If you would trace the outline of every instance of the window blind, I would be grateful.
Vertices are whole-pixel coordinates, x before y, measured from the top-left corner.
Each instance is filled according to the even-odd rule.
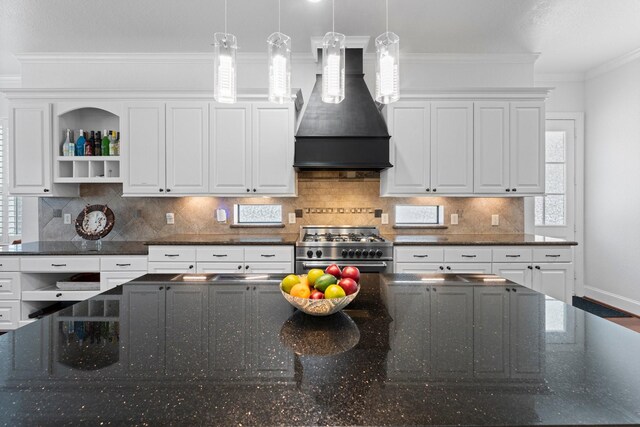
[[[6,242],[11,243],[14,239],[19,239],[22,233],[22,198],[8,195],[8,180],[5,175],[7,168],[7,163],[5,158],[6,148],[7,124],[6,120],[0,119],[0,222],[2,235],[1,238],[2,242]]]

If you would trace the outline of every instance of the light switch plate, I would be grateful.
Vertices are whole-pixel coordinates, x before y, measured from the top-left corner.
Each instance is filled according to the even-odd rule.
[[[175,224],[175,218],[174,213],[166,213],[166,222],[168,225],[172,225]]]
[[[382,213],[381,216],[381,224],[388,224],[389,222],[389,214],[387,213]]]
[[[218,208],[220,209],[216,209],[216,218],[217,222],[222,223],[226,223],[227,219],[227,217],[226,210],[224,209]]]
[[[450,219],[451,226],[452,225],[458,225],[458,214],[451,214]]]
[[[290,224],[295,224],[296,222],[296,216],[295,212],[292,212],[288,214],[288,219]]]
[[[493,214],[491,217],[491,225],[494,226],[498,226],[499,224],[499,215],[497,214]]]
[[[69,213],[63,215],[63,223],[66,224],[71,224],[71,214],[67,214]]]

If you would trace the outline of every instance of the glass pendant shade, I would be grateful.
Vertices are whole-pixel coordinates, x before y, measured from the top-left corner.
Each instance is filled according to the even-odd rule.
[[[269,101],[280,104],[291,99],[291,38],[288,36],[279,32],[275,32],[269,36],[267,40],[268,48],[269,84]]]
[[[226,33],[214,33],[214,97],[217,102],[224,103],[235,103],[237,91],[236,82],[237,78],[236,60],[237,40],[234,35]]]
[[[383,104],[388,104],[399,100],[399,38],[394,32],[385,32],[376,38],[375,42],[376,50],[376,86],[375,97],[377,102]]]
[[[328,32],[323,39],[322,62],[322,101],[326,103],[332,103],[336,104],[342,102],[345,97],[345,44],[346,38],[344,34]]]

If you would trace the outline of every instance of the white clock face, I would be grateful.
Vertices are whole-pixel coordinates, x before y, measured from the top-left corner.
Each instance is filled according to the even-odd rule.
[[[98,233],[104,230],[107,224],[107,218],[105,214],[101,211],[92,211],[87,214],[84,218],[82,226],[85,231],[91,233]]]

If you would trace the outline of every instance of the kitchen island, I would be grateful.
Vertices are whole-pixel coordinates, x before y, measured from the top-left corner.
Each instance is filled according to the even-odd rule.
[[[484,275],[369,275],[362,276],[360,294],[342,314],[316,319],[295,311],[283,298],[277,286],[282,276],[260,275],[146,275],[0,337],[0,425],[162,424],[189,425],[410,425],[472,424],[481,425],[640,424],[640,335],[506,280]]]

